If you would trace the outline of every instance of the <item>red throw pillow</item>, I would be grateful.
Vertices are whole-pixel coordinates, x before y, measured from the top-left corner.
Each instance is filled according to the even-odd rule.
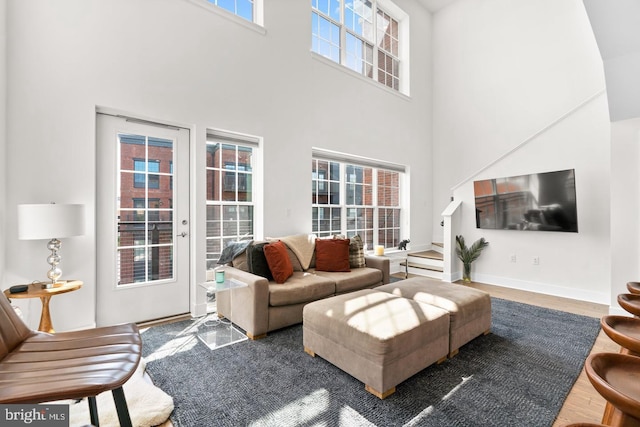
[[[315,241],[316,269],[317,271],[340,272],[350,272],[349,251],[350,241],[347,239],[318,239]]]
[[[278,242],[271,243],[264,246],[264,253],[270,270],[276,283],[280,284],[285,283],[286,280],[293,275],[293,268],[287,252],[287,247],[282,241],[276,241]]]

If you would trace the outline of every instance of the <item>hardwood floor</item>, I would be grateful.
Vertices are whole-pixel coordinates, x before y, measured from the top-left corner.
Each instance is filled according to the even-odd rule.
[[[605,400],[594,390],[583,369],[581,374],[569,394],[552,427],[560,427],[579,422],[600,423],[602,418],[605,405]],[[545,295],[478,283],[470,283],[469,286],[482,290],[493,296],[500,298],[549,308],[592,317],[599,318],[608,313],[608,306],[604,305]],[[620,347],[611,340],[601,330],[590,353],[609,352],[619,353]],[[398,277],[404,277],[401,273]]]

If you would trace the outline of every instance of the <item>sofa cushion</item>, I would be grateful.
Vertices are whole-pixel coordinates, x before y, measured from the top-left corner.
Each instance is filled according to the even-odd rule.
[[[271,243],[264,246],[264,253],[270,270],[276,283],[281,284],[285,283],[288,278],[293,274],[293,268],[288,255],[286,245],[280,241]]]
[[[264,254],[264,246],[269,243],[255,243],[250,245],[249,245],[246,251],[247,253],[247,263],[249,268],[249,272],[256,275],[263,277],[270,281],[274,279],[269,268],[266,258]]]
[[[345,239],[318,239],[316,242],[316,271],[346,272],[350,272],[349,255],[349,240]]]
[[[333,280],[323,277],[305,272],[294,272],[292,276],[287,280],[285,287],[272,282],[269,283],[269,305],[274,306],[282,306],[310,302],[330,296],[335,293],[335,285]]]
[[[335,282],[336,294],[340,294],[366,288],[377,286],[383,283],[383,274],[379,269],[365,267],[363,268],[357,268],[353,269],[349,272],[335,272],[315,271],[316,276],[324,277]]]
[[[304,271],[304,269],[303,269],[300,261],[293,251],[285,244],[290,261],[292,265],[293,271]]]
[[[232,260],[231,265],[233,267],[246,272],[249,272],[249,269],[247,259],[247,254],[246,250]]]

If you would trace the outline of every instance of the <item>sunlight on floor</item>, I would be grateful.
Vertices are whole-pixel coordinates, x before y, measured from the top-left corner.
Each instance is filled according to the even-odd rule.
[[[178,337],[174,339],[169,341],[164,345],[154,352],[145,358],[145,361],[149,362],[167,357],[177,353],[191,350],[197,343],[197,338],[195,335]]]
[[[462,382],[455,387],[448,393],[442,398],[442,400],[446,400],[452,396],[456,392],[467,382],[473,378],[473,375],[472,375],[468,377],[462,377]]]
[[[405,427],[424,425],[425,419],[432,413],[434,409],[433,404],[423,410],[415,417],[405,424]],[[467,382],[473,378],[473,375],[468,377],[462,377],[462,381],[448,392],[442,399],[443,401],[448,399],[453,396],[456,392],[462,388]]]
[[[308,395],[287,404],[281,408],[266,415],[254,421],[250,426],[269,425],[276,423],[283,423],[287,425],[305,425],[311,427],[323,427],[332,424],[327,421],[326,412],[331,410],[330,405],[332,397],[326,389],[319,389]],[[347,405],[342,405],[339,410],[339,425],[376,426],[367,419],[366,414],[362,414]],[[433,405],[424,409],[413,418],[403,425],[406,427],[425,425],[429,416],[435,410]],[[461,382],[450,390],[442,399],[443,401],[448,399],[461,389],[473,376],[462,377]]]
[[[343,425],[347,426],[352,425],[364,426],[369,425],[373,427],[377,425],[371,422],[358,412],[349,406],[345,406],[340,409],[340,420],[339,425]]]
[[[198,340],[196,334],[198,329],[198,325],[204,321],[206,321],[206,318],[196,321],[178,333],[175,338],[168,341],[163,345],[144,359],[147,362],[160,359],[181,352],[189,351],[196,345]],[[141,332],[142,336],[148,329],[142,329]]]
[[[311,422],[317,418],[322,419],[323,414],[325,414],[329,408],[330,396],[329,392],[325,389],[319,389],[308,395],[294,401],[288,404],[282,408],[267,415],[253,422],[249,425],[253,426],[262,425],[269,425],[275,422],[286,420],[286,424],[291,425],[315,425]]]

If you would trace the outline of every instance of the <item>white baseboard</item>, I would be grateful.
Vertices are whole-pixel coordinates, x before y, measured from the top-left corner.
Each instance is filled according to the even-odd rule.
[[[628,317],[632,316],[630,313],[620,307],[616,305],[617,306],[610,306],[609,309],[609,314],[612,315],[628,316]]]
[[[551,284],[526,281],[490,275],[472,273],[472,280],[477,282],[538,293],[548,295],[601,304],[610,305],[610,295],[602,292],[585,291],[572,288],[568,288]]]

